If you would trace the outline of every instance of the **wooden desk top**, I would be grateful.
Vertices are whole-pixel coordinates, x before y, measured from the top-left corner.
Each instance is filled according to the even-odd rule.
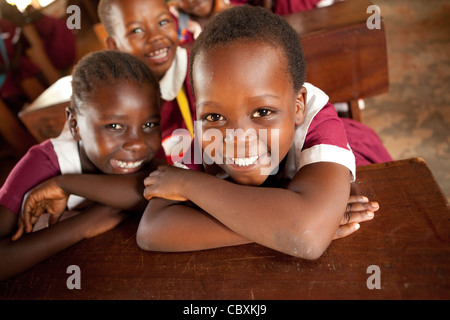
[[[353,191],[378,201],[381,207],[374,220],[362,224],[360,230],[352,236],[333,242],[321,258],[315,261],[308,261],[292,257],[255,244],[186,253],[157,253],[143,251],[137,247],[135,237],[138,218],[128,220],[114,230],[95,238],[83,241],[25,272],[0,284],[0,299],[245,299],[450,299],[450,207],[423,159],[410,159],[357,168],[357,180],[353,186]],[[67,289],[66,282],[71,274],[65,273],[70,265],[79,265],[81,289]],[[368,289],[367,280],[376,273],[367,269],[373,265],[379,267],[379,277],[380,289]]]
[[[331,6],[300,12],[284,17],[298,34],[303,38],[319,33],[325,33],[330,31],[347,27],[355,24],[362,23],[366,24],[366,21],[370,15],[366,13],[367,9],[372,3],[368,0],[353,0],[349,1],[340,1],[335,3]]]
[[[367,9],[372,3],[368,0],[339,1],[331,6],[296,13],[285,17],[288,22],[298,33],[302,44],[307,64],[306,71],[306,81],[311,83],[325,91],[332,103],[341,102],[350,102],[350,117],[361,122],[362,117],[356,101],[389,91],[388,65],[385,29],[382,16],[379,29],[368,29],[366,22],[371,15],[367,13]]]

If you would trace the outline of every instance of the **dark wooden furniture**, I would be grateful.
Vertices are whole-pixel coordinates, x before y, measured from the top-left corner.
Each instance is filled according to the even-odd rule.
[[[333,241],[322,257],[312,262],[292,257],[255,244],[186,253],[162,253],[148,252],[138,249],[135,238],[139,217],[128,220],[114,230],[94,238],[83,241],[25,272],[15,277],[0,283],[0,299],[288,299],[450,299],[450,207],[424,160],[417,158],[357,168],[357,180],[352,185],[353,193],[366,195],[380,204],[380,209],[373,220],[362,224],[360,230],[346,238]],[[69,290],[65,282],[73,274],[66,271],[71,264],[79,267],[81,288]],[[376,274],[369,266],[378,266],[380,289],[369,289],[367,283],[370,277]]]
[[[367,9],[372,3],[367,0],[344,0],[327,7],[297,13],[286,17],[287,20],[300,36],[304,51],[307,64],[307,71],[306,80],[325,91],[330,97],[330,102],[348,102],[350,107],[350,117],[358,121],[362,120],[357,100],[373,96],[388,91],[389,87],[387,54],[385,28],[381,19],[381,29],[368,29],[366,22],[371,15],[367,13]]]

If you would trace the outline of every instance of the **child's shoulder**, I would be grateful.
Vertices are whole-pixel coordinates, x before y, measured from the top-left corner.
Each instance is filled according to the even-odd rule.
[[[332,162],[342,164],[350,169],[354,177],[355,165],[355,159],[351,149],[349,149],[346,129],[342,121],[338,116],[334,107],[328,100],[328,96],[319,89],[309,84],[304,83],[307,90],[307,99],[306,114],[304,123],[296,128],[293,144],[288,154],[285,172],[286,176],[292,178],[300,168],[308,164],[320,162]]]
[[[30,148],[30,149],[21,159],[12,170],[8,176],[0,191],[0,203],[7,207],[12,211],[17,213],[19,211],[23,196],[32,188],[43,181],[60,174],[60,171],[57,157],[54,151],[53,146],[50,140],[47,140],[43,142]]]
[[[25,176],[34,176],[35,174],[39,174],[39,172],[44,171],[55,173],[59,171],[58,158],[56,154],[52,143],[50,139],[48,139],[39,144],[32,146],[24,156],[22,157],[14,168],[10,175],[12,175],[18,171],[22,172],[26,172]]]
[[[61,174],[76,173],[80,173],[82,172],[80,155],[77,141],[74,140],[71,133],[67,127],[64,127],[62,133],[57,137],[50,140],[53,150],[54,156],[55,156],[60,168]]]
[[[320,89],[306,82],[304,85],[307,91],[306,115],[303,124],[297,127],[297,136],[301,135],[304,139],[313,132],[318,130],[322,135],[332,134],[335,132],[346,131],[341,120],[340,120],[334,107],[329,101],[329,97]]]
[[[304,140],[302,145],[302,149],[307,149],[315,145],[322,144],[327,144],[336,146],[347,149],[347,136],[345,127],[342,121],[338,116],[332,104],[328,102],[314,117],[313,117],[303,138]]]
[[[39,161],[43,159],[48,159],[48,161],[57,161],[57,157],[54,150],[53,145],[50,139],[47,139],[39,144],[32,146],[28,151],[21,159],[19,162],[28,162],[33,161],[31,162]]]

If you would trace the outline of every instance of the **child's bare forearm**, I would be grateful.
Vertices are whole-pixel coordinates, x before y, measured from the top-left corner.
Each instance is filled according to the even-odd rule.
[[[3,229],[0,241],[0,281],[20,273],[63,250],[71,246],[84,239],[98,235],[107,231],[113,228],[122,221],[126,216],[118,209],[97,204],[82,211],[77,215],[55,224],[51,226],[26,235],[15,241],[11,241],[10,236]],[[0,206],[1,213],[3,220],[1,221],[11,220],[12,214],[16,220],[17,216],[11,212],[7,212]],[[7,214],[10,218],[5,218]]]
[[[147,176],[149,171],[126,175],[83,174],[69,174],[56,177],[58,185],[68,194],[74,194],[102,204],[126,210],[137,212],[142,212],[148,203],[142,195],[144,188],[142,181]]]
[[[304,175],[303,181],[297,191],[278,188],[268,188],[245,186],[232,183],[205,174],[197,175],[193,179],[189,179],[183,187],[185,197],[213,216],[230,229],[248,239],[279,251],[296,256],[311,259],[319,257],[328,246],[332,239],[337,229],[348,198],[349,189],[342,187],[338,191],[335,186],[340,186],[346,179],[349,186],[349,176],[347,171],[332,168],[328,171],[324,167],[324,173],[330,173],[328,180],[317,181],[314,177],[318,171],[314,169],[304,169],[312,173]]]
[[[83,225],[78,217],[63,221],[51,227],[26,235],[16,241],[11,241],[10,236],[3,236],[0,240],[0,272],[0,281],[20,273],[76,243],[84,239],[83,229]]]
[[[288,254],[309,259],[318,258],[328,246],[334,237],[342,219],[350,192],[350,174],[347,168],[338,164],[326,163],[319,163],[306,166],[299,170],[286,189],[280,188],[269,188],[241,185],[220,179],[214,176],[201,172],[170,167],[161,167],[144,180],[146,187],[144,195],[148,200],[156,197],[174,200],[189,200],[216,219],[225,226],[246,239]]]
[[[195,207],[191,207],[182,202],[176,203],[163,199],[155,199],[151,200],[145,211],[140,223],[137,234],[137,241],[139,246],[143,249],[153,251],[185,251],[200,250],[251,243],[251,241],[232,231],[214,218]]]

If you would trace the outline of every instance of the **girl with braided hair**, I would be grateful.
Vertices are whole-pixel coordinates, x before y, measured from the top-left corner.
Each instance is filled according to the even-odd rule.
[[[102,205],[101,199],[86,197],[92,202],[80,197],[68,196],[71,187],[76,188],[79,183],[69,180],[74,173],[86,178],[90,182],[83,187],[88,195],[103,194],[95,179],[89,176],[130,176],[130,185],[126,185],[119,195],[108,194],[113,197],[132,198],[142,198],[142,184],[136,184],[136,175],[147,175],[161,149],[160,110],[159,87],[157,80],[142,61],[130,54],[108,50],[93,53],[83,58],[74,69],[72,84],[73,93],[70,107],[67,110],[67,124],[70,130],[64,130],[60,137],[47,140],[31,148],[13,169],[0,190],[0,280],[17,274],[64,249],[82,240],[105,232],[115,227],[127,216],[120,207]],[[45,190],[44,194],[59,199],[46,211],[53,214],[46,222],[43,218],[42,210],[33,216],[34,231],[29,223],[25,226],[21,212],[21,207],[27,193],[34,188]],[[66,180],[68,189],[63,192],[61,188],[47,188],[51,185],[61,183]],[[67,213],[66,206],[78,214],[71,217],[61,217],[61,211]],[[134,208],[124,208],[133,211]]]

